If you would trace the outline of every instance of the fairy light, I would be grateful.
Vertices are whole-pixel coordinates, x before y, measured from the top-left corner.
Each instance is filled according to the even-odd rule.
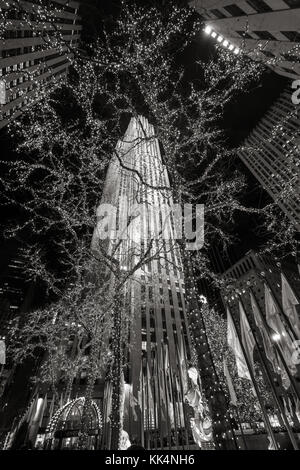
[[[204,32],[208,35],[210,35],[212,31],[212,28],[208,25],[207,25],[204,30]]]
[[[213,83],[202,93],[192,88],[189,96],[179,94],[180,74],[174,78],[174,64],[170,55],[160,53],[172,45],[172,39],[185,28],[188,17],[175,7],[167,26],[157,13],[137,9],[132,16],[120,18],[118,27],[106,43],[96,45],[89,63],[74,59],[74,66],[79,76],[78,83],[67,82],[65,86],[85,116],[86,121],[73,120],[66,125],[44,91],[43,106],[32,106],[21,124],[12,125],[11,131],[24,138],[18,150],[36,154],[36,158],[29,162],[21,159],[9,165],[9,178],[5,180],[5,187],[9,188],[11,199],[17,198],[17,191],[23,190],[31,197],[18,203],[27,219],[23,226],[19,221],[11,233],[20,234],[29,225],[35,235],[51,236],[54,225],[60,227],[61,235],[55,241],[55,247],[64,264],[60,273],[52,272],[42,250],[33,249],[28,255],[28,268],[31,274],[42,280],[53,293],[64,298],[49,308],[41,309],[27,316],[29,328],[23,333],[28,338],[43,333],[47,339],[41,345],[50,355],[45,367],[45,375],[48,367],[56,371],[69,363],[65,351],[59,355],[56,350],[62,338],[72,334],[79,335],[83,326],[90,331],[93,343],[102,320],[107,322],[106,337],[111,337],[113,345],[118,345],[127,315],[115,318],[115,329],[111,327],[112,309],[105,310],[106,293],[102,291],[96,298],[93,285],[86,282],[86,273],[99,266],[90,254],[90,229],[95,223],[94,208],[103,188],[105,171],[115,152],[116,141],[120,138],[120,119],[123,115],[118,106],[123,102],[125,108],[131,109],[132,99],[130,88],[122,90],[119,83],[126,75],[138,87],[157,124],[157,131],[165,152],[166,169],[173,177],[178,195],[193,199],[191,179],[187,180],[182,173],[182,155],[188,162],[195,158],[195,150],[199,162],[206,169],[209,183],[194,179],[195,186],[206,185],[208,213],[215,210],[215,201],[220,202],[220,218],[227,219],[239,205],[234,196],[244,186],[238,178],[220,183],[220,173],[214,173],[222,154],[227,159],[228,151],[217,149],[216,160],[207,159],[203,153],[197,150],[218,136],[219,130],[210,127],[211,117],[219,113],[219,100],[207,116],[202,109],[211,108],[215,98],[213,87],[223,79],[223,62],[208,63],[206,72]],[[197,293],[195,267],[191,260],[186,278],[192,284],[187,289],[186,296],[192,344],[191,361],[200,372],[203,383],[205,399],[210,403],[216,439],[228,426],[218,401],[223,389],[219,374],[214,371],[215,355],[218,351],[218,337],[212,338],[209,330],[215,331],[208,318],[210,314],[207,301]],[[193,109],[193,120],[187,124],[187,136],[196,145],[190,151],[186,149],[185,138],[182,129],[174,124],[174,106],[172,101],[162,102],[159,96],[171,85],[172,95],[179,103],[176,113],[183,109],[186,117]],[[112,369],[111,378],[113,385],[113,409],[112,426],[120,429],[120,401],[122,394],[120,370]],[[224,57],[228,72],[234,77],[229,93],[247,80],[249,70],[233,63],[232,59]],[[95,98],[103,94],[113,107],[113,117],[104,123],[95,112]],[[120,349],[116,347],[109,358],[108,352],[103,354],[107,363],[119,364],[122,360]],[[124,38],[128,37],[135,30],[134,48],[126,48]],[[88,357],[89,371],[104,365]],[[34,177],[41,174],[44,170],[46,175],[38,187],[33,184]],[[54,414],[48,431],[53,430],[62,412]],[[75,285],[69,292],[66,287],[75,271]],[[197,23],[186,35],[187,44],[199,25]],[[149,25],[149,43],[144,41],[145,24]],[[88,293],[86,301],[82,304],[78,300],[84,291]],[[218,34],[208,29],[206,33],[215,38]],[[227,47],[228,40],[222,38],[222,46]],[[82,357],[76,366],[83,367],[84,362]],[[222,236],[219,225],[213,228]],[[203,260],[203,268],[208,269],[208,262]],[[116,269],[112,262],[108,269]],[[118,293],[123,290],[120,281]],[[231,52],[235,46],[229,45]],[[88,393],[94,385],[92,381]]]

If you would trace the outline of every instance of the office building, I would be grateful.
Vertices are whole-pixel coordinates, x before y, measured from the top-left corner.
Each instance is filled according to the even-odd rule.
[[[0,35],[0,128],[4,127],[9,121],[19,116],[23,109],[38,99],[42,99],[43,94],[65,80],[67,72],[79,42],[81,26],[78,14],[79,2],[59,0],[41,3],[33,1],[19,2],[1,0],[0,4],[2,20]]]
[[[193,0],[188,2],[201,16],[205,25],[203,30],[215,41],[234,53],[242,52],[254,59],[265,63],[278,74],[295,80],[300,77],[300,4],[298,0]]]

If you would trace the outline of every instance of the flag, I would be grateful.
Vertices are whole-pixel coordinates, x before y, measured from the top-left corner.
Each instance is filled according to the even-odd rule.
[[[150,376],[150,372],[149,365],[147,362],[147,384],[148,396],[148,400],[147,407],[149,407],[149,411],[148,412],[150,417],[150,421],[151,423],[154,422],[154,402],[153,397]]]
[[[288,407],[287,402],[285,399],[285,397],[282,397],[283,402],[284,406],[284,411],[286,416],[290,419],[291,419],[290,411]]]
[[[262,336],[264,346],[264,350],[267,358],[271,363],[275,373],[281,375],[282,384],[285,389],[288,389],[290,385],[290,381],[281,360],[273,346],[271,341],[270,336],[266,328],[263,320],[262,315],[254,295],[250,291],[251,304],[255,322]]]
[[[141,410],[143,409],[144,390],[144,382],[143,378],[142,363],[141,365],[139,378],[139,382],[138,399],[138,403]]]
[[[239,377],[244,378],[251,380],[249,372],[242,350],[236,331],[234,323],[228,307],[227,308],[227,339],[229,347],[231,348],[233,352],[235,357],[238,375]]]
[[[299,398],[297,398],[296,405],[295,413],[299,422],[300,422],[300,402]]]
[[[279,358],[278,360],[279,360],[278,372],[281,376],[282,384],[286,391],[287,390],[288,390],[290,386],[291,385],[290,380],[282,362]]]
[[[225,376],[229,392],[230,398],[230,402],[233,406],[237,406],[237,399],[231,376],[228,367],[227,362],[225,357],[224,356],[223,362],[223,366],[224,376]]]
[[[269,287],[265,283],[265,298],[266,320],[273,333],[272,338],[278,345],[281,351],[287,365],[293,374],[295,374],[297,370],[292,361],[292,356],[294,351],[293,342],[289,334],[286,330],[284,325],[281,319],[279,311],[274,298],[271,292]]]
[[[298,299],[296,298],[295,294],[283,273],[281,273],[282,293],[282,304],[284,313],[288,317],[294,332],[298,339],[300,339],[300,325],[299,316],[297,310],[296,305],[299,305]]]
[[[35,412],[38,396],[35,396],[32,400],[26,415],[26,421],[29,423],[31,420],[34,412]]]
[[[161,374],[159,370],[158,369],[159,366],[157,358],[157,348],[156,350],[156,354],[154,360],[155,373],[156,377],[157,391],[157,405],[160,412],[161,419],[162,423],[165,423],[166,419],[165,408],[165,400],[163,388],[161,380],[162,380]]]
[[[252,309],[255,322],[259,330],[262,337],[265,352],[266,356],[271,363],[275,372],[278,373],[279,364],[278,363],[278,359],[273,347],[269,334],[266,329],[256,300],[250,291],[250,296]]]
[[[172,427],[174,426],[174,410],[172,396],[172,392],[170,374],[170,366],[168,354],[168,345],[164,345],[163,347],[164,355],[164,365],[165,381],[165,385],[167,396],[169,415],[171,428]]]
[[[254,367],[253,352],[255,344],[255,340],[250,326],[244,309],[242,304],[239,300],[240,321],[241,337],[242,343],[243,345],[249,361],[253,371]]]
[[[132,411],[133,419],[136,423],[138,421],[138,417],[136,412],[135,407],[139,405],[139,404],[136,398],[133,393],[133,388],[132,384],[128,386],[130,387],[129,391],[129,404]]]
[[[181,335],[180,337],[179,335],[179,349],[177,344],[177,346],[179,359],[180,370],[179,372],[181,375],[182,382],[183,394],[187,393],[188,387],[187,370],[185,353],[184,350],[184,346],[183,342],[184,340]]]
[[[42,425],[43,420],[46,408],[47,408],[48,400],[48,399],[47,392],[44,398],[43,404],[40,416],[39,425],[40,428]]]
[[[288,406],[290,413],[290,414],[292,417],[294,413],[294,409],[290,396],[288,396]]]
[[[0,364],[3,365],[6,363],[6,347],[5,342],[4,340],[0,340]]]

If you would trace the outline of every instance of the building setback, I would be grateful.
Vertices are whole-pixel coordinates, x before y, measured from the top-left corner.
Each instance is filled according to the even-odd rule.
[[[206,25],[208,34],[225,47],[237,48],[236,53],[240,49],[254,59],[262,61],[278,74],[293,79],[299,78],[300,74],[300,2],[296,0],[193,0],[188,3],[198,11]]]
[[[79,2],[74,1],[54,0],[50,2],[24,1],[17,2],[0,0],[1,17],[0,42],[0,129],[11,120],[19,116],[24,108],[41,97],[43,92],[65,79],[70,62],[74,55],[74,51],[78,45],[81,27],[78,14]]]

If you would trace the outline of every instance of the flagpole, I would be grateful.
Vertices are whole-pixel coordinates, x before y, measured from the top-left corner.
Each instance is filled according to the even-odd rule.
[[[280,400],[277,394],[276,388],[268,367],[266,363],[265,359],[261,351],[260,345],[257,340],[256,331],[254,333],[254,329],[252,329],[248,319],[247,320],[251,331],[256,345],[260,361],[265,375],[272,391],[273,397],[277,406],[279,413],[281,413],[283,421],[294,449],[299,451],[299,448],[296,440],[292,430],[290,427],[288,420],[286,416]],[[245,314],[247,319],[246,310],[245,309],[241,298],[240,296],[240,301],[242,305]]]
[[[149,451],[150,447],[150,422],[149,417],[150,413],[149,400],[149,376],[148,371],[149,369],[147,359],[146,360],[146,365],[147,363],[146,372],[146,396],[147,414],[147,448]]]
[[[178,436],[177,429],[178,431],[176,412],[175,399],[174,395],[174,391],[172,375],[170,359],[170,352],[168,343],[168,339],[167,341],[166,348],[166,354],[168,355],[169,369],[169,380],[171,391],[171,398],[172,402],[174,419],[174,423],[175,431],[174,430],[175,438],[175,442],[178,449]]]
[[[238,338],[243,355],[252,381],[255,392],[261,408],[265,425],[270,437],[271,437],[273,443],[276,450],[280,449],[279,448],[277,443],[267,414],[262,401],[259,390],[257,386],[250,362],[247,355],[243,344],[241,338],[240,333],[237,328],[235,321],[229,310],[229,306],[227,306],[229,312],[234,326],[235,327],[235,331]]]
[[[271,339],[271,343],[275,349],[275,350],[278,354],[286,372],[290,381],[292,389],[299,400],[300,400],[300,394],[294,380],[294,378],[290,372],[288,365],[287,365],[281,349],[276,342],[272,341],[272,337]],[[256,303],[258,312],[259,312],[260,317],[265,327],[266,331],[269,335],[270,328],[261,312],[260,308],[252,290],[251,288],[250,291]]]
[[[186,414],[184,399],[184,395],[182,379],[182,371],[179,352],[178,338],[176,336],[175,339],[175,349],[177,358],[177,362],[179,370],[179,380],[181,395],[181,402],[183,414],[183,417],[184,421],[182,430],[182,432],[184,428],[185,435],[186,445],[189,446],[188,435],[187,426],[188,428],[188,423],[187,419]],[[181,414],[181,408],[180,410],[180,416]],[[184,449],[184,443],[183,445],[183,451]],[[181,341],[183,340],[181,337]],[[183,438],[182,441],[184,442]],[[185,360],[185,358],[182,359]]]
[[[162,364],[163,373],[164,381],[164,390],[166,401],[166,415],[168,431],[169,443],[169,449],[171,450],[172,445],[171,430],[171,426],[169,412],[169,405],[168,394],[166,378],[164,363],[164,356],[163,339],[161,342],[161,355],[163,359]]]
[[[153,406],[154,426],[154,441],[155,449],[156,451],[158,447],[157,444],[157,431],[158,433],[157,418],[156,410],[157,396],[155,382],[153,379],[154,379],[155,373],[155,358],[152,358],[152,362],[151,367],[152,372],[151,376],[153,381],[154,381],[154,385],[153,392],[154,390],[153,397]]]
[[[162,448],[163,444],[163,437],[164,439],[163,432],[163,425],[162,427],[163,420],[162,416],[161,397],[161,393],[160,395],[161,389],[161,381],[160,374],[158,368],[158,352],[157,347],[156,345],[155,352],[155,366],[157,378],[158,387],[158,406],[160,422],[160,429],[159,427],[160,435],[160,442]]]
[[[141,363],[141,385],[140,383],[141,389],[142,406],[141,415],[142,413],[141,422],[141,443],[144,448],[144,437],[145,439],[144,432],[144,383],[143,364],[143,360]]]
[[[184,398],[184,394],[183,385],[182,374],[180,374],[182,390],[183,400],[183,404],[184,414],[186,426],[185,432],[186,434],[186,442],[188,447],[188,449],[190,444],[189,439],[189,434],[188,429],[190,429],[190,423],[188,419],[187,412],[185,405]],[[187,357],[186,346],[183,335],[181,334],[180,336],[182,345],[183,355],[183,359],[187,374]],[[178,353],[180,359],[180,355],[181,356],[178,349]],[[178,348],[179,346],[179,341],[178,343]]]

